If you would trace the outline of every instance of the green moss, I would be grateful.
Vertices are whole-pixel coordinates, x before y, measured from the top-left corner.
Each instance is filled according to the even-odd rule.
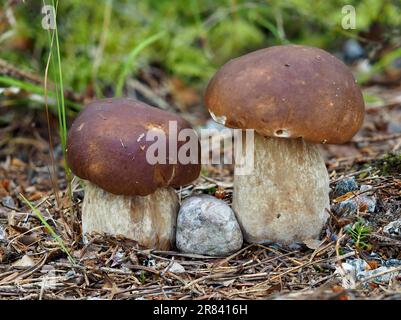
[[[166,33],[164,37],[143,50],[133,63],[129,76],[134,76],[140,70],[155,62],[159,64],[168,74],[176,76],[196,87],[203,89],[205,84],[217,68],[230,59],[255,49],[283,43],[299,43],[318,46],[330,50],[337,49],[344,39],[357,36],[360,31],[366,31],[374,21],[382,24],[390,30],[400,25],[401,8],[390,1],[378,1],[340,0],[311,2],[307,0],[254,0],[188,1],[152,0],[135,1],[125,0],[103,0],[96,2],[71,0],[59,2],[58,17],[61,57],[65,86],[78,92],[82,92],[95,83],[100,87],[98,92],[104,92],[106,88],[115,88],[115,83],[130,52],[148,37],[162,31]],[[26,1],[15,7],[17,26],[13,29],[14,35],[3,41],[0,56],[24,69],[43,75],[45,68],[48,50],[47,32],[41,26],[41,1]],[[341,25],[341,8],[345,5],[352,5],[356,8],[358,28],[354,30],[342,30]],[[94,60],[97,54],[102,35],[105,36],[105,44],[98,69],[94,72]],[[31,44],[31,48],[22,50],[13,48],[16,39],[28,39]],[[111,2],[110,24],[104,29],[104,20],[109,2]],[[391,56],[382,63],[386,64],[394,57]]]
[[[380,170],[380,174],[382,175],[397,174],[401,174],[401,154],[399,154],[389,153],[376,163],[376,167]]]

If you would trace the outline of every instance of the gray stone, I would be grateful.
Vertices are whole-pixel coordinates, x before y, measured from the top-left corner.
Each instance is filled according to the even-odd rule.
[[[361,185],[359,190],[361,191],[359,192],[365,192],[363,193],[367,195],[371,195],[375,194],[373,192],[373,187],[370,185]],[[372,192],[369,192],[369,190],[372,190]]]
[[[374,197],[370,197],[363,194],[361,195],[360,195],[355,198],[358,204],[359,208],[360,211],[363,212],[374,213],[376,206],[376,198]]]
[[[15,209],[16,208],[15,203],[12,197],[11,196],[7,196],[2,198],[2,205],[7,207],[11,209]]]
[[[376,275],[379,275],[370,280],[372,282],[379,284],[384,284],[389,282],[393,279],[398,277],[401,274],[398,271],[392,272],[391,271],[393,268],[383,266],[379,267],[379,268],[362,272],[358,275],[360,279],[360,280],[364,280],[366,278],[370,278]]]
[[[388,224],[383,228],[383,232],[389,235],[401,236],[401,218],[400,220],[396,220],[391,222]]]
[[[355,198],[351,198],[338,203],[337,203],[332,206],[332,209],[335,214],[339,216],[344,216],[356,213],[358,210],[358,204]]]
[[[184,267],[180,264],[176,262],[173,262],[171,266],[168,270],[168,272],[175,273],[185,273],[186,271]]]
[[[2,225],[0,223],[0,240],[5,240],[6,238],[6,233]]]
[[[359,212],[363,212],[374,213],[376,206],[376,197],[372,195],[368,196],[372,192],[367,192],[354,197],[350,198],[335,204],[332,206],[332,210],[336,215],[341,216],[345,216],[355,214],[359,211]],[[361,187],[360,191],[363,192],[371,189],[369,188],[363,188]]]
[[[388,260],[383,262],[383,265],[386,267],[397,267],[401,266],[401,260],[397,259],[390,259]]]
[[[365,57],[366,57],[366,53],[364,49],[360,44],[359,42],[354,39],[350,39],[345,42],[343,49],[344,60],[348,63],[352,63]]]
[[[223,256],[234,252],[240,249],[242,245],[243,239],[240,227],[232,210],[225,202],[209,195],[191,196],[186,199],[179,210],[177,224],[176,244],[178,249],[183,252],[197,254],[215,256]]]
[[[346,289],[355,289],[361,283],[363,287],[367,287],[369,282],[374,283],[381,284],[390,282],[393,279],[400,276],[401,273],[397,271],[391,272],[392,268],[385,266],[381,266],[373,270],[371,270],[368,264],[362,259],[351,259],[345,261],[347,262],[341,264],[341,267],[337,267],[335,273],[340,275],[342,282],[342,286]],[[366,278],[367,282],[363,282]],[[385,272],[388,273],[381,274]],[[377,277],[373,276],[377,275]]]
[[[347,177],[337,182],[334,192],[335,197],[338,197],[343,195],[349,192],[358,190],[358,186],[356,182],[354,177]]]

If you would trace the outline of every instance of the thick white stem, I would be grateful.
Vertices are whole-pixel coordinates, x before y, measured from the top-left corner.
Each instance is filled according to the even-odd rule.
[[[104,233],[112,235],[121,235],[136,241],[143,247],[164,250],[169,250],[174,243],[175,239],[176,220],[179,207],[179,200],[173,188],[161,188],[151,195],[145,196],[118,196],[107,192],[86,180],[84,201],[82,208],[82,225],[84,234],[93,232]]]
[[[301,242],[306,239],[317,238],[328,217],[327,209],[329,208],[329,178],[324,161],[316,145],[308,143],[301,139],[266,138],[255,133],[254,169],[251,175],[234,175],[233,207],[243,231],[245,239],[249,242],[258,242],[273,241],[285,244],[296,242]]]

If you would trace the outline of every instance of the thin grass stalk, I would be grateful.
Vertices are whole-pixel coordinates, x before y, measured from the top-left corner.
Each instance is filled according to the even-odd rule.
[[[68,259],[72,264],[76,264],[75,260],[71,255],[64,242],[61,238],[47,222],[46,220],[41,213],[24,195],[20,193],[19,195],[23,202],[29,206],[49,232],[57,243],[58,243],[62,251],[66,253]]]
[[[61,63],[60,47],[57,24],[58,1],[52,0],[52,5],[55,10],[55,15],[54,19],[55,25],[52,34],[50,30],[48,30],[48,34],[51,60],[56,94],[57,106],[57,110],[59,125],[59,132],[64,160],[63,161],[64,169],[66,177],[67,183],[67,191],[69,199],[72,200],[71,177],[71,173],[66,160],[67,127],[66,113],[63,82]],[[53,44],[55,39],[55,47]],[[45,4],[45,1],[42,2]]]
[[[50,50],[45,70],[44,85],[45,95],[44,93],[45,101],[45,107],[47,123],[47,127],[49,140],[49,152],[51,163],[51,175],[50,173],[51,182],[55,195],[56,202],[58,208],[61,208],[61,202],[59,196],[59,190],[57,182],[57,170],[53,152],[53,138],[52,140],[50,117],[48,105],[48,82],[47,84],[48,76],[48,72],[52,55],[52,51],[54,40],[52,36]],[[54,32],[53,35],[54,36]]]
[[[137,45],[129,54],[127,59],[122,68],[122,70],[117,80],[117,82],[115,92],[116,97],[120,97],[122,94],[123,89],[126,78],[130,70],[131,70],[132,64],[135,59],[143,49],[144,49],[148,46],[161,38],[165,33],[166,32],[160,32],[158,33],[153,35],[147,38]]]

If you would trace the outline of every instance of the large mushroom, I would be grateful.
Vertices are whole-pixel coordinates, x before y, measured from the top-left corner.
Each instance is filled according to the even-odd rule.
[[[251,175],[238,175],[235,170],[234,182],[233,205],[247,242],[277,241],[286,244],[317,237],[328,217],[329,199],[329,179],[323,158],[319,152],[317,144],[340,144],[350,140],[362,125],[364,114],[364,104],[361,91],[351,73],[344,63],[325,51],[317,48],[297,45],[285,45],[262,49],[232,60],[225,64],[212,78],[206,90],[205,102],[213,118],[227,127],[255,130],[254,149],[254,169]]]
[[[196,139],[196,149],[199,143],[195,133],[186,121],[177,115],[155,108],[131,99],[106,99],[91,102],[74,121],[68,133],[67,160],[72,172],[85,181],[85,192],[82,213],[83,233],[99,232],[114,235],[122,235],[137,241],[141,246],[166,250],[175,242],[175,229],[179,203],[174,187],[179,187],[189,183],[196,179],[201,171],[198,159],[192,163],[183,164],[177,158],[175,162],[171,160],[176,157],[175,152],[188,141],[177,140],[179,133],[184,129],[192,130]],[[157,133],[162,134],[166,137],[165,141],[160,141],[155,155],[165,160],[158,163],[149,162],[148,150],[157,140],[146,139],[149,132],[158,137]],[[176,127],[176,132],[170,129],[169,123]],[[162,147],[169,152],[164,155]]]

